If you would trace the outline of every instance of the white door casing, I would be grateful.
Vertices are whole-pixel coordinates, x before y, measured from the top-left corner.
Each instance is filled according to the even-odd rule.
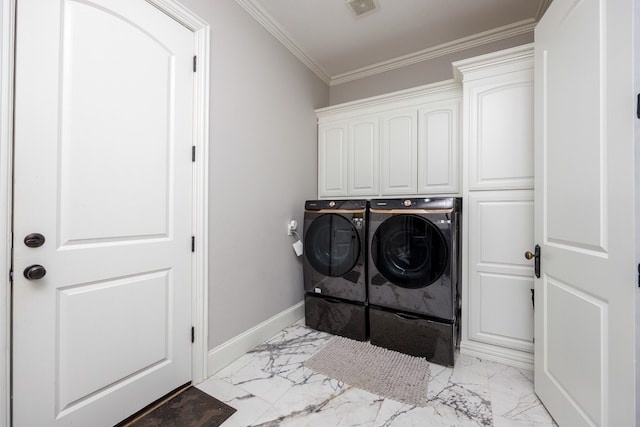
[[[633,68],[632,64],[633,0],[603,0],[595,1],[555,0],[537,26],[535,36],[535,135],[535,237],[541,248],[541,278],[535,280],[536,299],[535,322],[535,390],[560,426],[635,426],[635,344],[634,197]]]
[[[208,28],[174,2],[64,2],[21,1],[18,19],[18,46],[16,90],[15,196],[14,369],[14,424],[35,425],[63,424],[72,422],[112,424],[189,379],[202,380],[206,352],[205,283],[206,233],[204,217],[192,207],[206,205],[206,162],[191,162],[191,144],[203,149],[198,154],[206,159],[207,73],[193,74],[193,54],[208,50]],[[22,277],[22,269],[33,263],[43,264],[49,271],[42,280],[28,281]],[[22,242],[23,234],[38,231],[48,239],[42,248],[27,248]],[[190,328],[196,323],[198,344],[191,355]],[[191,234],[199,236],[197,255],[191,255]]]
[[[0,426],[8,427],[10,423],[10,351],[9,342],[11,318],[9,277],[11,265],[11,197],[12,167],[12,139],[13,119],[12,115],[13,103],[13,66],[15,5],[13,1],[5,0],[0,0],[0,170],[0,243],[0,289]]]

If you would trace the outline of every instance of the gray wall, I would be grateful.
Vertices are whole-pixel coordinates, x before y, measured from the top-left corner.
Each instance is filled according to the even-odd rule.
[[[233,0],[181,0],[184,5],[211,25],[210,199],[209,296],[209,327],[208,348],[212,349],[301,301],[303,296],[301,259],[296,257],[291,246],[294,240],[286,234],[286,223],[295,218],[302,228],[303,201],[317,196],[317,130],[314,109],[338,103],[421,85],[451,78],[451,61],[530,42],[530,35],[522,36],[330,88],[308,69]]]
[[[451,63],[460,60],[500,50],[533,42],[533,34],[532,32],[474,48],[465,50],[398,69],[330,87],[330,104],[334,105],[355,100],[446,80],[453,78]]]
[[[302,270],[301,259],[296,257],[291,246],[294,240],[285,233],[288,219],[295,219],[302,225],[304,200],[316,198],[317,192],[316,118],[313,109],[328,105],[328,87],[240,7],[232,0],[181,0],[184,5],[211,25],[211,97],[210,146],[209,349],[213,348],[301,301],[303,297]]]

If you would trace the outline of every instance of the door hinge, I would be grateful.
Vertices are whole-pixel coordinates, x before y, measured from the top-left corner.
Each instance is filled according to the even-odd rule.
[[[193,56],[193,72],[196,72],[197,70],[197,56]]]
[[[638,287],[640,287],[640,264],[638,264]]]
[[[196,145],[192,146],[192,162],[195,162],[196,160],[196,146],[194,146]]]
[[[11,285],[13,282],[13,270],[12,268],[9,272],[9,278]]]
[[[195,341],[195,329],[192,325],[191,330],[191,343],[194,343]]]
[[[195,236],[192,236],[191,241],[191,252],[195,252]]]

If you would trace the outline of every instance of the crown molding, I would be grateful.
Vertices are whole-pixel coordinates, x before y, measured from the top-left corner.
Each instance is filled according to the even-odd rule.
[[[330,86],[334,86],[418,63],[432,59],[505,39],[533,31],[537,22],[537,18],[542,15],[552,0],[542,0],[536,14],[536,18],[532,18],[445,43],[420,51],[405,55],[338,75],[331,76],[321,67],[299,46],[293,40],[289,33],[255,0],[234,0],[238,4],[323,81]]]
[[[537,11],[535,17],[536,22],[540,20],[550,5],[552,1],[553,0],[541,0]]]
[[[535,19],[528,19],[522,21],[442,44],[420,51],[375,64],[335,76],[331,79],[330,86],[337,85],[403,67],[468,49],[527,33],[533,31],[537,22]]]
[[[277,23],[275,19],[254,0],[235,0],[236,2],[290,51],[325,83],[330,84],[331,80],[330,76],[300,47],[294,42],[288,32],[281,26]]]

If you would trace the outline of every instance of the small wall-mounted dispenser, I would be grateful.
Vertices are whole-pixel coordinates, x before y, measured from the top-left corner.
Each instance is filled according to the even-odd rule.
[[[297,256],[301,256],[303,253],[303,244],[297,232],[297,220],[290,220],[287,225],[287,234],[291,236],[292,235],[298,239],[292,245],[295,252]]]

